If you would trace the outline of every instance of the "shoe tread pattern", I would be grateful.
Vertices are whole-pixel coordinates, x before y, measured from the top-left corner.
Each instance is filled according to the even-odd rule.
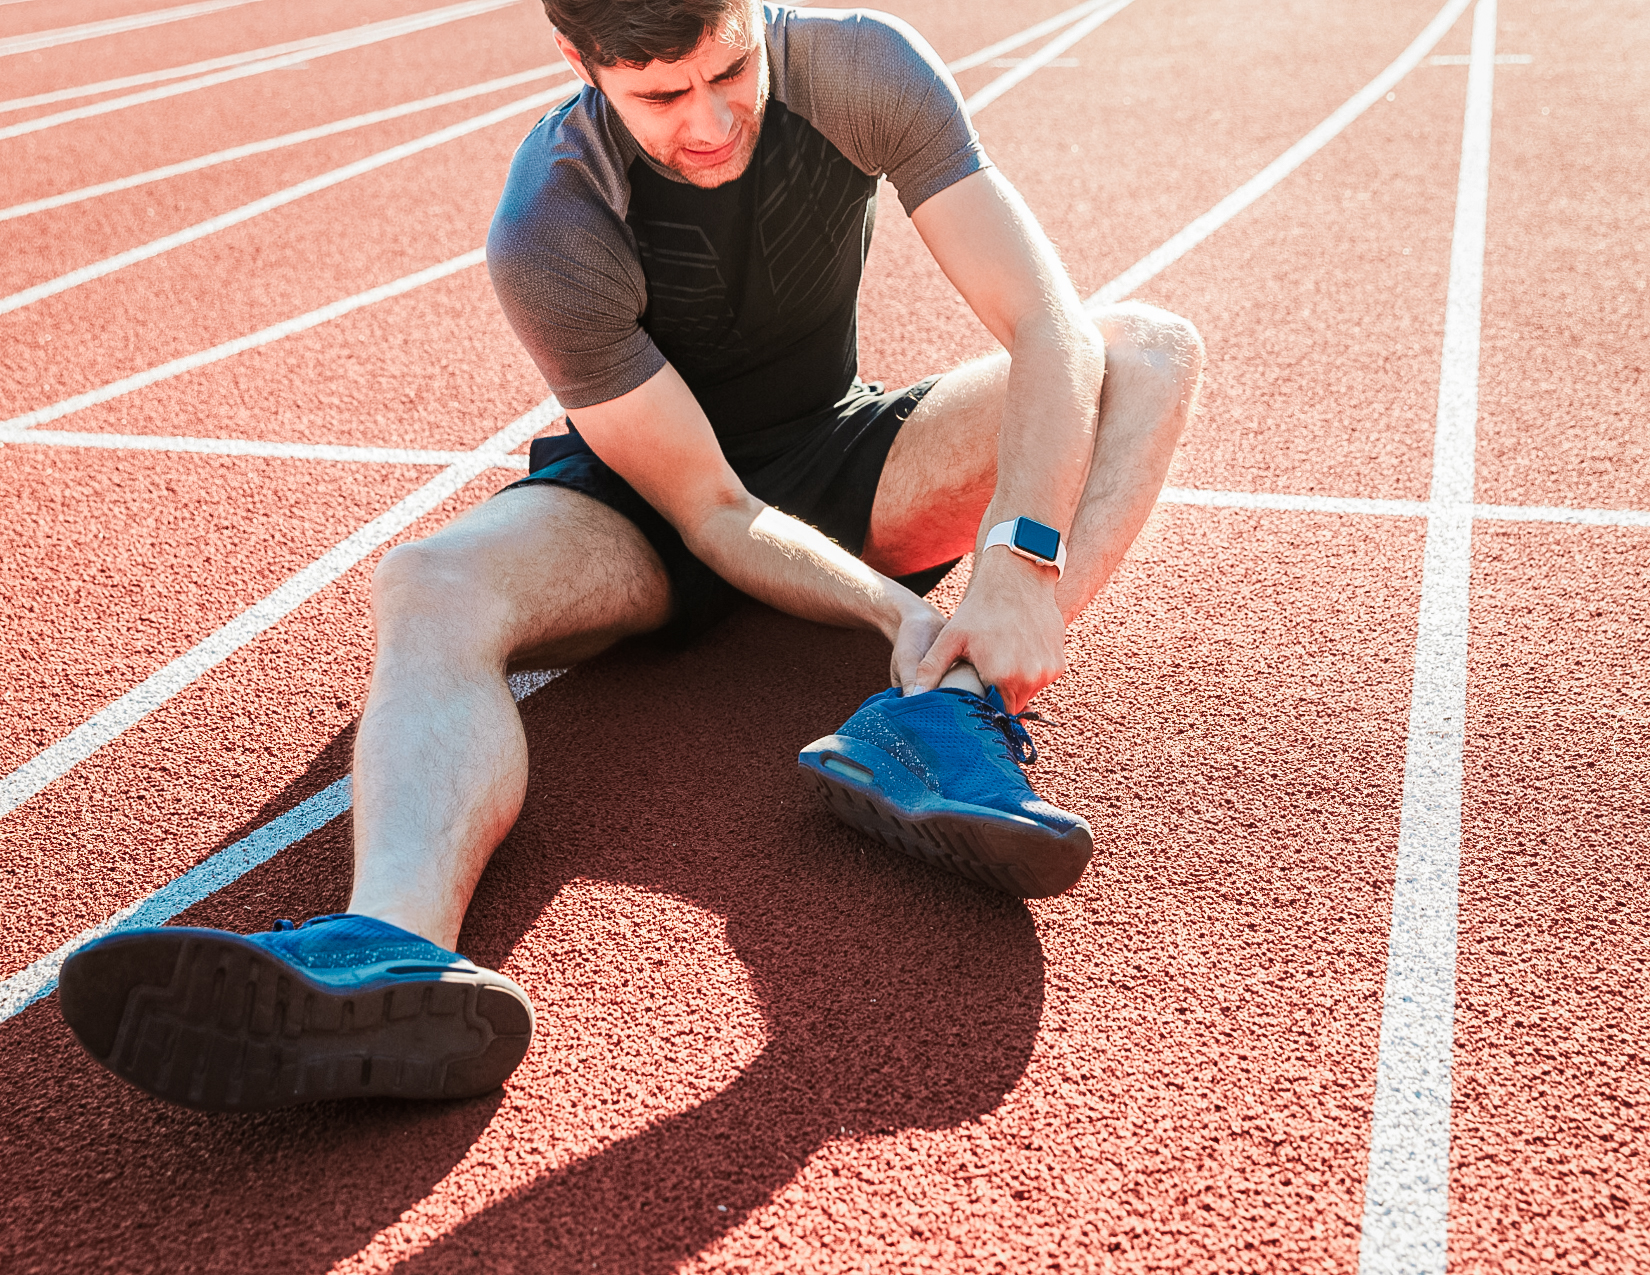
[[[900,852],[951,873],[1022,898],[1050,897],[1070,888],[1080,878],[1092,855],[1092,841],[1083,828],[1061,836],[1009,827],[985,817],[972,818],[959,814],[942,814],[909,819],[871,799],[869,794],[845,782],[836,782],[813,768],[806,768],[828,808],[844,823]]]
[[[160,1098],[210,1111],[257,1111],[324,1099],[372,1096],[411,1098],[465,1097],[495,1089],[523,1057],[531,1037],[531,1011],[506,990],[483,981],[429,977],[350,992],[329,988],[303,977],[278,958],[237,937],[179,929],[103,945],[84,955],[97,959],[63,971],[63,1012],[83,1044],[108,1069]]]

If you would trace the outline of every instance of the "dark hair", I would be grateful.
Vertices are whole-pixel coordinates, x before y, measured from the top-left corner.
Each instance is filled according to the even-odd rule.
[[[714,32],[731,18],[748,21],[750,0],[542,0],[551,23],[574,45],[587,65],[609,67],[621,64],[639,67],[656,60],[675,62],[691,54],[708,32]]]

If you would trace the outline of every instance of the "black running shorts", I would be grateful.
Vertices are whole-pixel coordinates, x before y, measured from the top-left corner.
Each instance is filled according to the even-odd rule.
[[[843,401],[811,416],[766,430],[722,439],[725,455],[747,488],[756,498],[813,526],[856,556],[863,551],[879,479],[896,434],[924,395],[939,380],[936,375],[900,391],[884,392],[880,384],[855,383]],[[690,553],[676,530],[590,448],[569,419],[570,433],[532,440],[528,476],[503,490],[539,484],[559,486],[587,494],[625,516],[638,527],[662,560],[672,589],[672,615],[659,636],[676,645],[686,645],[726,615],[743,595]],[[955,566],[955,560],[900,579],[911,590],[924,595]]]

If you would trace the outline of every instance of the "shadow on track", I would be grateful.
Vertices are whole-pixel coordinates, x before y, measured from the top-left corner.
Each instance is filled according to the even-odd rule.
[[[522,704],[534,763],[526,810],[484,876],[459,946],[483,964],[501,965],[566,882],[578,878],[677,898],[726,921],[727,942],[746,967],[767,1031],[761,1051],[725,1089],[531,1182],[449,1231],[398,1271],[515,1269],[665,1272],[770,1200],[829,1139],[912,1128],[950,1128],[994,1110],[1026,1069],[1043,1006],[1043,955],[1026,906],[913,864],[840,828],[798,777],[796,749],[839,723],[864,694],[886,682],[886,647],[877,637],[812,627],[751,604],[694,650],[675,654],[630,645],[576,670]],[[49,999],[3,1029],[8,1049],[26,1058],[0,1081],[8,1148],[33,1164],[0,1242],[8,1270],[50,1269],[75,1252],[122,1269],[322,1270],[355,1252],[430,1191],[478,1139],[504,1097],[444,1105],[340,1103],[258,1117],[208,1117],[166,1107],[104,1075],[78,1051]],[[348,834],[339,820],[178,920],[244,929],[340,906],[348,880]],[[295,788],[313,789],[342,771],[342,735]],[[554,1025],[556,988],[532,988],[543,1025]],[[613,1005],[617,1030],[647,1030]],[[534,1093],[510,1091],[509,1102],[534,1104]]]

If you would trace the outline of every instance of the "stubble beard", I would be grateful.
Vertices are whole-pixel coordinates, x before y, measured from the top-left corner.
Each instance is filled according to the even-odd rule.
[[[753,112],[748,117],[740,115],[741,137],[738,148],[729,159],[712,168],[690,165],[680,161],[679,150],[673,150],[669,158],[654,156],[658,161],[688,182],[700,188],[714,188],[735,180],[743,174],[751,161],[759,141],[769,95],[768,90],[767,68],[764,60],[760,73],[761,77],[758,95]]]

